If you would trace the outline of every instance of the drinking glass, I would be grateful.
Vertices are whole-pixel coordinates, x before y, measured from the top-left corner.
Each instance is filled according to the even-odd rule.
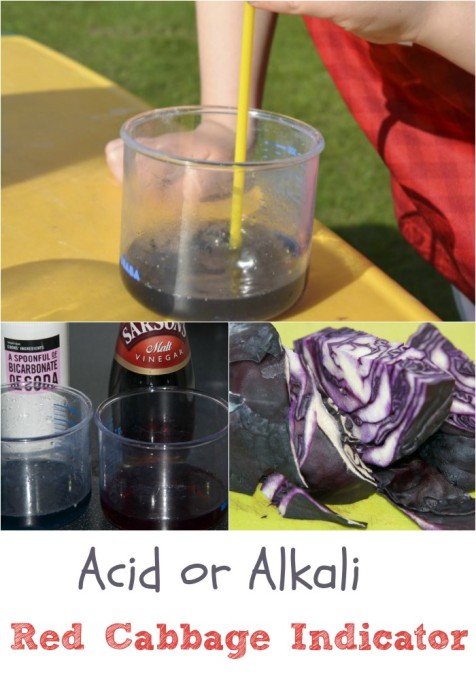
[[[152,110],[125,122],[121,132],[125,145],[120,270],[125,287],[144,305],[166,317],[189,320],[249,320],[274,318],[297,302],[305,286],[311,248],[319,158],[324,146],[322,135],[310,125],[286,116],[254,109],[249,111],[247,156],[245,163],[234,163],[236,109],[223,107],[184,107]]]
[[[76,519],[87,507],[91,493],[90,425],[93,411],[91,402],[87,396],[72,388],[45,383],[31,382],[2,385],[1,420],[1,501],[2,529],[49,529],[61,527]]]
[[[112,523],[121,529],[211,529],[225,518],[228,496],[228,410],[226,402],[197,390],[172,387],[155,387],[123,393],[105,400],[98,408],[95,417],[99,433],[100,496],[103,511]]]

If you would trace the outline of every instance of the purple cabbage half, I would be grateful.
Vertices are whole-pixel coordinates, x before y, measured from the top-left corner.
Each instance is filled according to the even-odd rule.
[[[327,328],[295,342],[295,349],[302,355],[308,369],[313,375],[318,389],[340,414],[347,438],[352,447],[365,463],[387,468],[394,461],[415,451],[428,437],[436,432],[449,415],[455,382],[453,377],[427,359],[423,351],[400,344],[393,343],[363,332],[345,328],[337,329]]]
[[[286,356],[285,369],[290,405],[288,415],[290,442],[294,457],[308,488],[318,495],[321,501],[332,503],[348,503],[367,498],[375,489],[375,482],[372,473],[347,442],[341,420],[336,412],[329,408],[313,381],[312,375],[307,369],[301,357],[291,350],[285,350]]]
[[[429,360],[451,374],[455,380],[455,387],[449,416],[442,425],[441,429],[421,446],[418,450],[419,455],[443,474],[450,483],[465,491],[475,490],[475,365],[465,353],[455,347],[436,327],[429,323],[425,323],[407,340],[410,345],[423,351]]]
[[[433,324],[425,323],[408,339],[408,345],[424,352],[425,356],[435,365],[452,375],[455,380],[455,386],[449,415],[442,426],[442,430],[449,433],[474,438],[475,434],[475,365],[465,353],[455,347]]]
[[[284,516],[295,516],[298,505],[303,516],[334,521],[348,526],[365,527],[365,523],[341,518],[326,507],[323,502],[350,502],[367,497],[375,491],[376,484],[370,471],[342,442],[343,433],[339,419],[329,414],[318,392],[313,387],[299,357],[293,352],[283,348],[276,331],[271,324],[230,324],[230,490],[250,494],[254,492],[259,481],[264,481],[262,489]]]

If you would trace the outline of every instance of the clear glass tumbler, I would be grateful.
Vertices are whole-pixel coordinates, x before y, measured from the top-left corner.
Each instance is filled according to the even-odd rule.
[[[2,529],[51,529],[63,526],[74,520],[86,509],[91,493],[90,425],[93,412],[91,401],[82,393],[69,387],[34,382],[3,385],[1,407],[1,503]]]
[[[130,292],[146,306],[166,317],[190,320],[246,320],[274,318],[295,303],[304,289],[311,248],[319,158],[324,146],[322,135],[311,126],[289,117],[259,110],[249,111],[247,159],[244,163],[234,164],[236,109],[221,107],[179,107],[152,111],[136,116],[124,124],[120,134],[125,142],[122,229],[120,262],[123,281]]]
[[[228,502],[228,410],[226,402],[196,390],[172,387],[157,387],[123,393],[105,400],[98,408],[95,417],[99,432],[100,494],[103,512],[115,526],[124,529],[209,529],[224,521]]]

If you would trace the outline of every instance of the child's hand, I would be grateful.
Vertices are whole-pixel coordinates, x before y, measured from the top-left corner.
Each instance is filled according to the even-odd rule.
[[[383,2],[365,1],[333,1],[316,2],[312,1],[298,2],[274,1],[263,1],[257,0],[250,3],[257,8],[264,9],[279,13],[307,15],[330,20],[345,29],[369,41],[379,43],[393,43],[401,41],[416,41],[418,27],[425,20],[426,6],[433,3],[421,2],[407,2],[387,1]]]
[[[425,0],[417,1],[362,1],[358,0],[346,1],[303,1],[299,2],[255,0],[250,0],[250,4],[257,8],[279,13],[307,15],[329,20],[345,29],[370,42],[385,44],[407,42],[419,44],[441,55],[469,72],[474,73],[474,2],[454,0],[438,1]]]
[[[136,140],[149,148],[167,155],[188,159],[193,159],[220,162],[233,162],[235,133],[232,129],[214,121],[207,119],[200,124],[195,131],[166,134],[159,137]],[[113,175],[119,182],[123,182],[124,144],[123,139],[115,139],[107,144],[105,150],[106,160]],[[144,156],[143,163],[139,154],[137,160],[137,170],[145,184],[153,183],[158,185],[164,177],[160,161],[156,163]],[[207,193],[206,187],[201,187],[202,192]],[[213,191],[210,186],[208,191]]]

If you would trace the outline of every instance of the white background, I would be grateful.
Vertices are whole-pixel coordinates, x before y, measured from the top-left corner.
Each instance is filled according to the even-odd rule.
[[[475,583],[476,545],[474,532],[243,532],[1,532],[1,562],[0,660],[2,668],[14,669],[16,678],[30,677],[77,680],[106,673],[108,678],[160,678],[166,672],[182,679],[187,674],[206,679],[272,677],[279,680],[310,672],[312,677],[353,678],[418,678],[423,674],[437,680],[474,670],[475,652]],[[363,622],[368,622],[371,634],[379,629],[413,631],[422,623],[427,633],[439,629],[445,631],[468,629],[470,636],[464,639],[465,651],[440,650],[332,651],[292,650],[292,622],[306,623],[308,629],[325,629],[334,635],[348,622],[355,623],[357,633]],[[112,649],[105,643],[105,628],[114,622],[132,623],[132,635],[146,629],[158,640],[156,623],[164,623],[180,632],[180,623],[188,623],[203,634],[212,629],[224,635],[231,630],[266,630],[271,639],[270,648],[259,652],[248,648],[242,659],[230,659],[227,647],[222,651],[162,650]],[[133,590],[108,586],[103,592],[92,575],[86,577],[84,590],[78,590],[79,576],[93,545],[103,581],[107,582],[107,569],[135,558],[137,573],[153,564],[154,547],[159,546],[161,586],[160,593],[142,588],[138,582]],[[39,633],[52,628],[62,635],[76,622],[82,623],[84,650],[12,650],[12,622],[30,622]],[[288,578],[283,591],[279,591],[281,546],[288,556],[295,547],[298,566],[312,565],[305,577],[310,581],[317,566],[336,564],[338,575],[336,589],[292,589]],[[218,589],[214,591],[210,578],[194,585],[185,585],[181,579],[182,568],[194,563],[228,565],[232,571],[218,573]],[[269,566],[278,588],[273,592],[264,576],[257,576],[254,590],[249,590],[249,580],[262,547],[266,547]],[[339,567],[343,545],[347,548],[349,563],[348,590],[341,592]],[[357,591],[350,589],[354,557],[358,558],[359,580]]]

